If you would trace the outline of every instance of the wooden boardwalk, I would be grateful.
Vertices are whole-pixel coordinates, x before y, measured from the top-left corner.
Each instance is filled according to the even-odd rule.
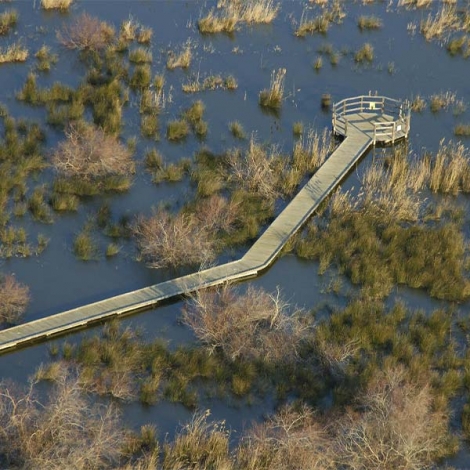
[[[246,279],[255,276],[271,265],[288,240],[307,220],[323,201],[337,186],[373,143],[373,137],[368,130],[368,125],[360,125],[362,118],[351,116],[347,136],[340,145],[241,259],[151,286],[120,295],[0,331],[0,353],[36,341],[118,316],[131,313],[154,306],[163,301],[207,287],[218,285],[230,281]]]

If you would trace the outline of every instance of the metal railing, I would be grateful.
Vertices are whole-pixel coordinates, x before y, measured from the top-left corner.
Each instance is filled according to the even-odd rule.
[[[337,134],[347,135],[348,123],[348,116],[360,113],[375,114],[378,116],[386,115],[394,119],[389,122],[373,123],[374,129],[373,142],[375,146],[377,139],[389,139],[393,142],[397,137],[408,136],[410,125],[410,121],[411,111],[408,103],[382,96],[377,96],[363,95],[344,99],[333,105],[333,131]]]

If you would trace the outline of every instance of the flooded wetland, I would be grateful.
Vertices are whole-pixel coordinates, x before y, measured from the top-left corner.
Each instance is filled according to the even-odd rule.
[[[0,2],[0,321],[4,329],[241,258],[338,146],[341,140],[332,134],[332,104],[349,97],[377,95],[399,100],[412,108],[409,138],[388,146],[373,146],[285,248],[272,266],[255,279],[200,291],[151,309],[0,355],[0,468],[241,469],[401,469],[470,467],[470,284],[469,231],[470,155],[470,2],[463,0],[281,0],[156,1],[16,0]]]

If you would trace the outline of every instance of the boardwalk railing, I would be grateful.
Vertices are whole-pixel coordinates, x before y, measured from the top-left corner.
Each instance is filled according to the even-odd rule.
[[[374,96],[363,95],[345,99],[334,104],[332,120],[333,124],[333,130],[336,134],[347,135],[348,131],[350,117],[354,116],[356,119],[359,114],[382,116],[389,121],[379,121],[373,122],[373,136],[372,140],[374,145],[379,141],[389,141],[394,142],[397,136],[408,136],[410,128],[410,122],[411,110],[408,103],[382,96]]]

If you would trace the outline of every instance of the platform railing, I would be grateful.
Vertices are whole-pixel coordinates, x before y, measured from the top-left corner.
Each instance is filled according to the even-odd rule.
[[[356,97],[348,98],[341,100],[333,105],[332,113],[333,129],[334,133],[346,135],[348,124],[348,116],[360,113],[377,114],[377,116],[384,115],[391,117],[393,121],[386,123],[378,123],[374,124],[374,137],[373,141],[375,146],[378,138],[388,138],[394,141],[397,136],[408,136],[410,125],[410,120],[411,112],[409,103],[383,96],[379,96],[361,95]],[[404,134],[397,134],[400,130]]]

